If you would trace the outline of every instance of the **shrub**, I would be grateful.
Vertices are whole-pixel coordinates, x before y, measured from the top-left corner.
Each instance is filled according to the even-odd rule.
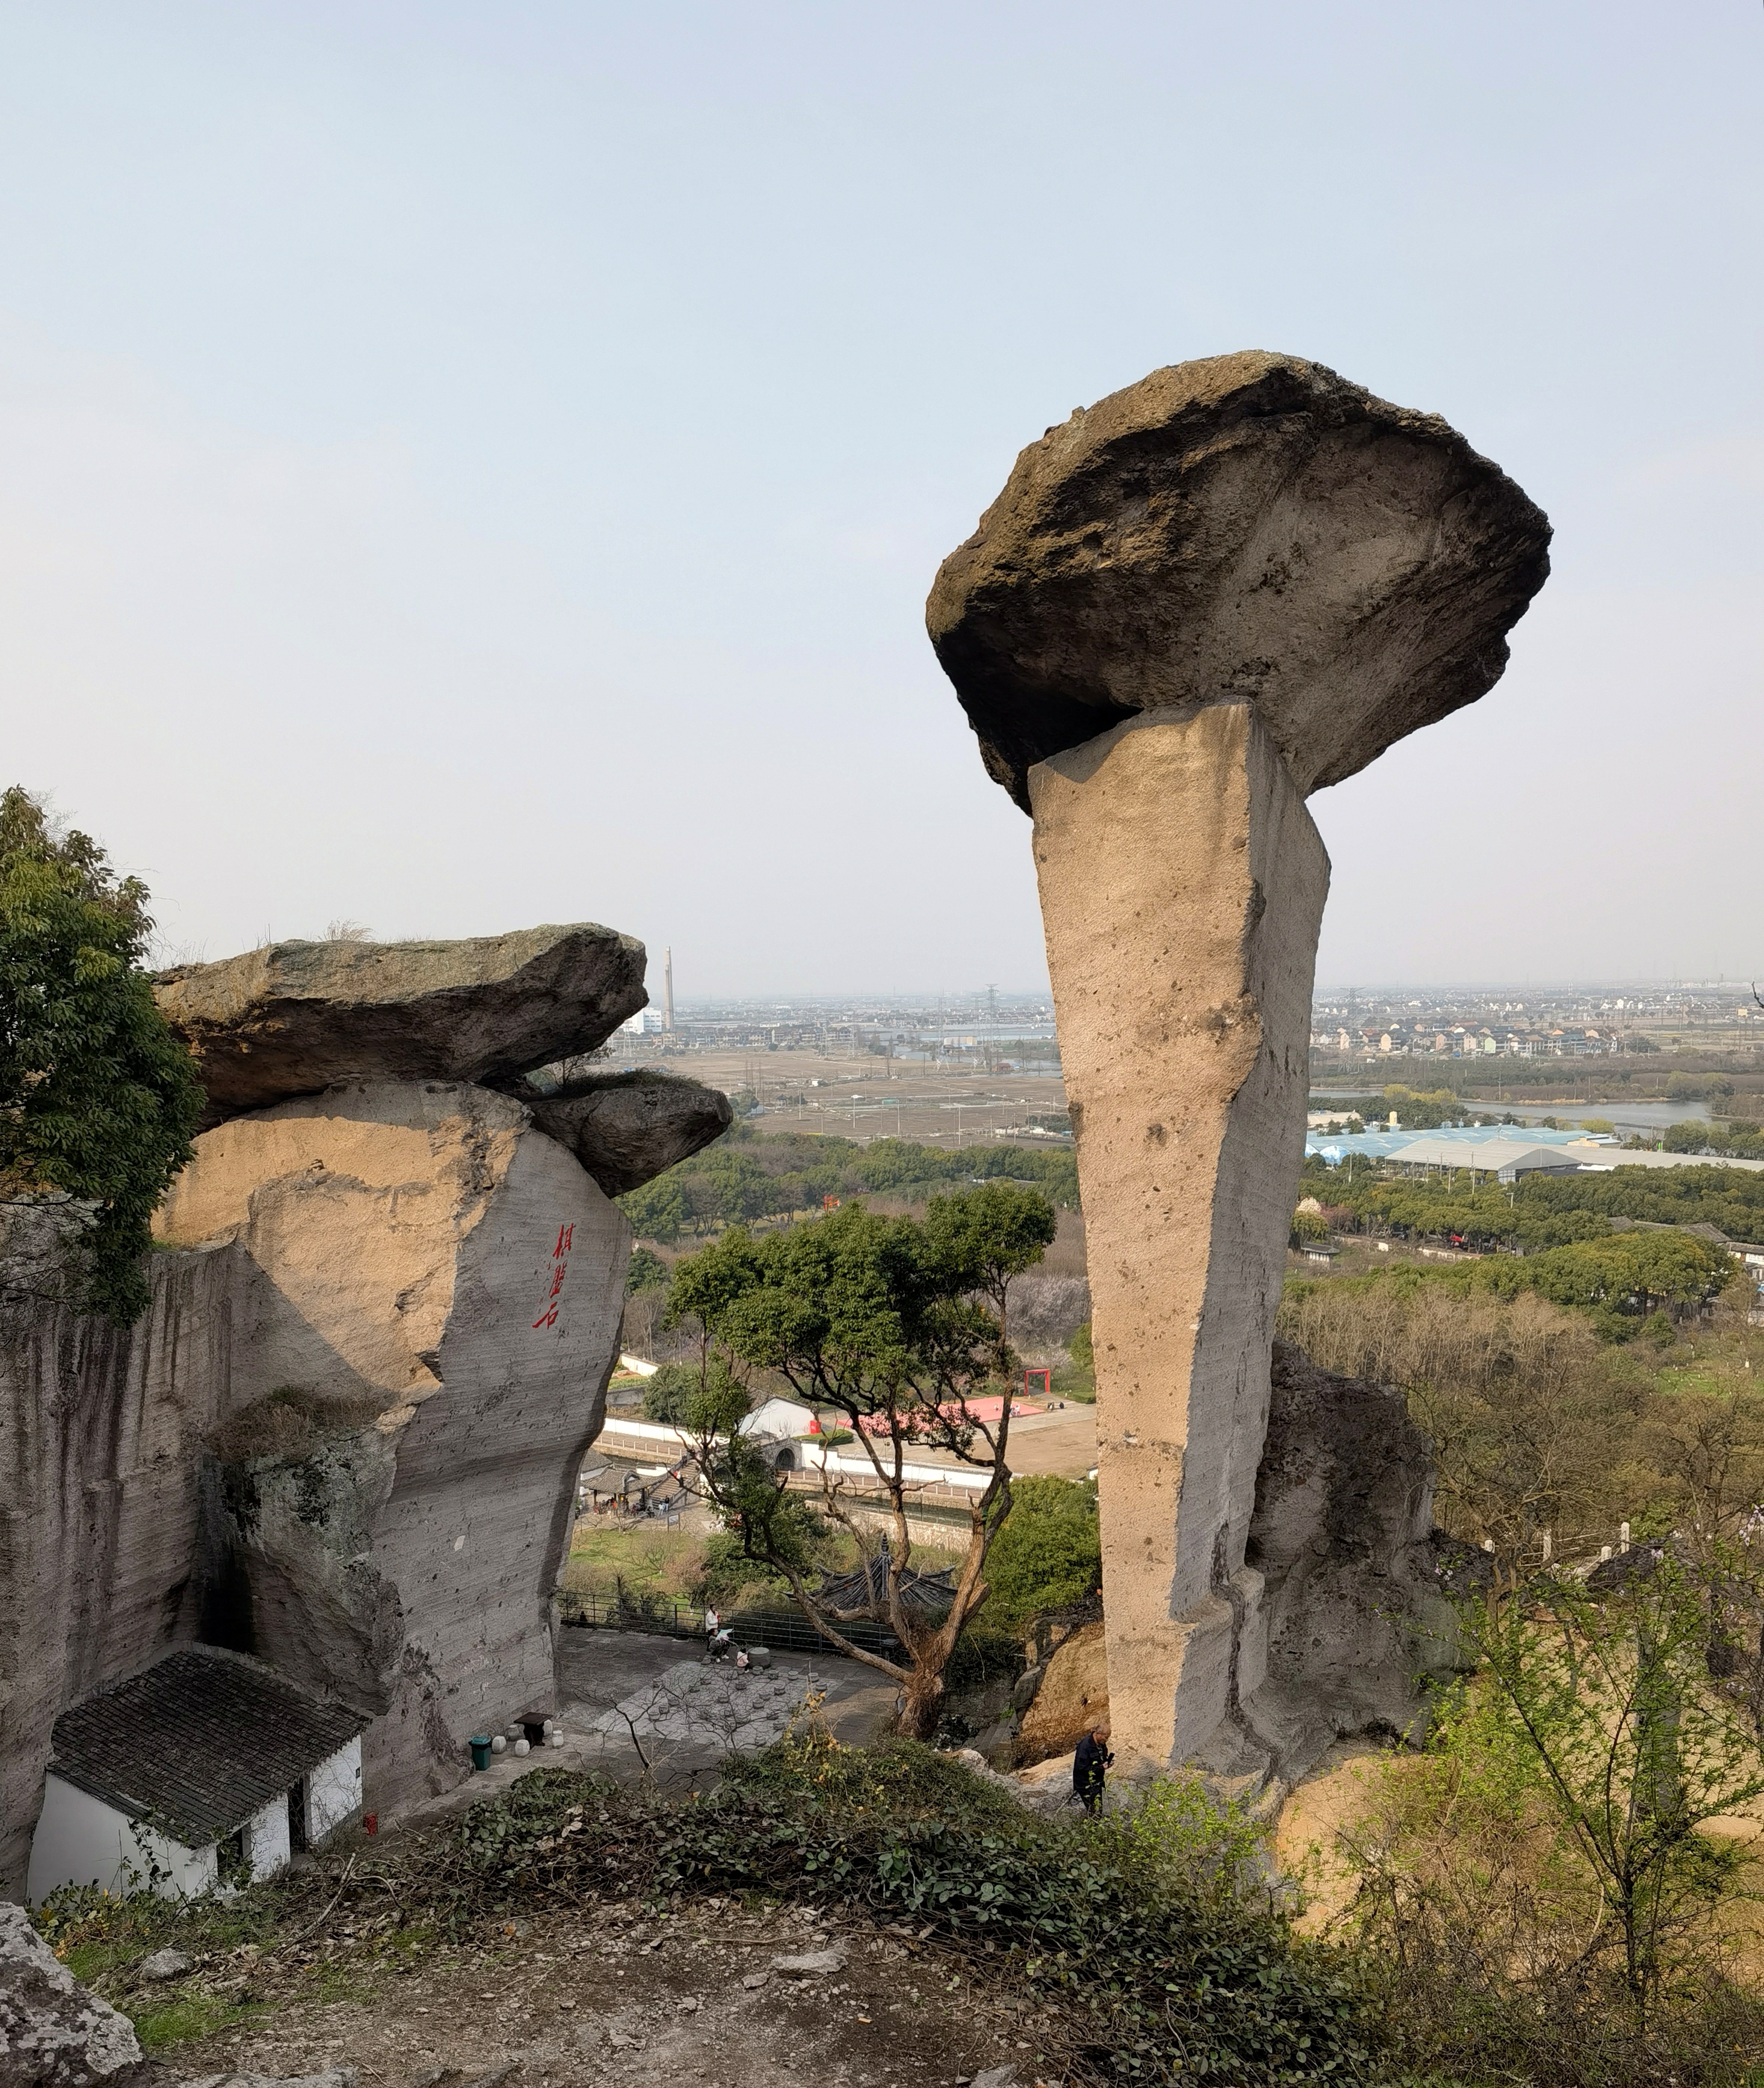
[[[644,1418],[651,1422],[679,1427],[685,1425],[688,1402],[700,1388],[700,1373],[695,1367],[679,1363],[665,1363],[645,1380],[642,1410]]]
[[[1324,2084],[1365,2079],[1371,2056],[1365,2002],[1332,1953],[1295,1942],[1260,1893],[1239,1892],[1234,1826],[1209,1829],[1183,1795],[1140,1830],[1080,1820],[1039,1821],[948,1757],[906,1739],[858,1752],[838,1747],[811,1722],[760,1756],[730,1761],[716,1792],[685,1803],[625,1798],[591,1779],[541,1770],[447,1826],[397,1887],[406,1906],[429,1906],[438,1928],[461,1934],[503,1909],[552,1898],[577,1906],[584,1885],[636,1886],[653,1898],[675,1892],[762,1890],[904,1919],[957,1947],[1000,1950],[1064,2013],[1068,2076],[1087,2082]]]

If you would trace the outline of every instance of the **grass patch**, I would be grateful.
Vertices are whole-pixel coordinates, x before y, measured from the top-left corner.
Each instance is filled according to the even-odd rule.
[[[198,1994],[149,2001],[136,2008],[126,2008],[144,2052],[152,2055],[264,2013],[261,2005],[244,2004],[214,1996]]]
[[[638,1598],[649,1595],[685,1603],[704,1575],[704,1536],[679,1529],[611,1526],[586,1521],[578,1523],[560,1585],[582,1592],[610,1593],[620,1581]]]

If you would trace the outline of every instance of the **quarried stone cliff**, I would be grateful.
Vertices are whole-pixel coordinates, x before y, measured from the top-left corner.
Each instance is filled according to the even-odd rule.
[[[383,1082],[283,1104],[207,1132],[157,1221],[164,1238],[182,1247],[227,1240],[246,1262],[230,1345],[231,1414],[205,1444],[209,1470],[207,1638],[254,1651],[299,1681],[336,1691],[378,1716],[364,1739],[364,1786],[373,1810],[456,1779],[467,1736],[551,1695],[548,1602],[567,1534],[575,1473],[602,1418],[604,1388],[614,1358],[631,1233],[621,1214],[576,1161],[508,1098],[476,1087]]]
[[[231,1068],[232,1093],[156,1217],[149,1311],[124,1330],[76,1316],[58,1277],[78,1213],[39,1208],[9,1213],[0,1281],[0,1894],[21,1889],[55,1715],[67,1704],[192,1639],[242,1649],[372,1716],[362,1746],[365,1808],[382,1813],[460,1778],[469,1735],[553,1701],[550,1597],[568,1538],[578,1465],[599,1427],[618,1341],[630,1228],[573,1147],[632,1182],[715,1136],[729,1120],[726,1100],[686,1080],[646,1085],[635,1118],[619,1085],[593,1132],[567,1113],[542,1129],[527,1100],[465,1080],[398,1076],[407,1043],[426,1068],[447,1056],[447,1010],[458,1009],[469,1056],[519,1089],[534,1056],[589,1048],[640,995],[641,948],[605,930],[567,929],[464,945],[388,946],[375,964],[269,952],[276,991],[227,996],[240,963],[179,974],[181,1001],[201,1010],[204,1061]],[[283,1098],[241,1112],[246,1076]],[[323,1044],[310,1066],[296,1047],[302,1036]]]

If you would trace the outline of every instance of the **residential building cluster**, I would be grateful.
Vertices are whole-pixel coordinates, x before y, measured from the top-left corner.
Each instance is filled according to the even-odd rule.
[[[1706,1050],[1764,1043],[1764,1013],[1745,982],[1722,981],[1711,983],[1533,987],[1514,991],[1463,989],[1322,990],[1314,1001],[1312,1026],[1312,1053],[1334,1058],[1586,1058],[1681,1046]]]

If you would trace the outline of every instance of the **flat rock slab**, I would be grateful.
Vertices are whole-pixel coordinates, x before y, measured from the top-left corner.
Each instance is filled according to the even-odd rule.
[[[87,1990],[57,1959],[21,1906],[0,1902],[0,2082],[30,2084],[30,2088],[90,2088],[93,2083],[131,2082],[143,2071],[142,2052],[132,2026],[116,2009]]]
[[[844,1969],[847,1961],[846,1951],[837,1947],[804,1953],[777,1955],[771,1961],[771,1969],[778,1974],[800,1978],[833,1976]]]
[[[1028,768],[1146,710],[1252,702],[1304,793],[1351,776],[1398,739],[1484,695],[1506,664],[1505,635],[1548,575],[1548,522],[1521,489],[1436,416],[1394,406],[1316,362],[1255,351],[1168,366],[1084,409],[1026,448],[974,534],[943,563],[927,605],[931,639],[977,733],[987,771],[1029,811]]]
[[[542,1094],[528,1082],[516,1092],[532,1110],[538,1128],[574,1153],[583,1166],[608,1195],[622,1195],[640,1186],[722,1135],[733,1119],[727,1095],[693,1080],[645,1069],[586,1076]]]
[[[180,1978],[191,1969],[193,1962],[185,1953],[168,1947],[152,1953],[143,1960],[138,1968],[138,1975],[143,1980],[156,1982]]]
[[[531,1069],[593,1050],[646,1002],[643,944],[597,924],[574,924],[452,942],[292,942],[278,943],[217,963],[182,967],[160,974],[154,983],[159,1008],[195,1055],[208,1097],[202,1127],[341,1083],[362,1080],[439,1081],[507,1087]]]

